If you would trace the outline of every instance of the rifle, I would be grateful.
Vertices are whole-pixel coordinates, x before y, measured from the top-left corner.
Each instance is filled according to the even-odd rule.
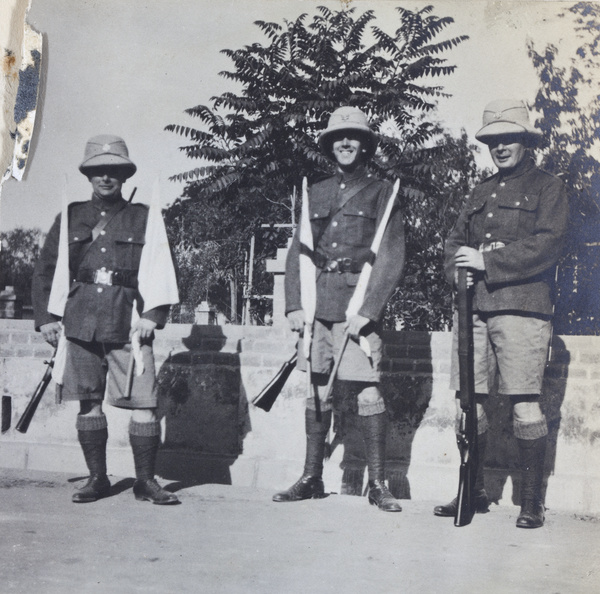
[[[24,412],[20,418],[16,426],[16,430],[22,433],[26,433],[30,423],[45,392],[52,378],[52,370],[54,366],[56,351],[56,349],[50,361],[43,361],[47,366],[43,377],[31,398]]]
[[[477,414],[475,398],[474,377],[474,356],[472,316],[472,290],[467,287],[467,269],[462,267],[458,269],[457,290],[458,322],[458,346],[461,418],[457,440],[461,459],[457,500],[457,508],[454,525],[458,527],[468,525],[472,520],[474,513],[474,489],[478,463],[477,456]],[[466,245],[469,245],[469,230],[467,221],[465,225]]]
[[[252,401],[252,404],[268,412],[272,407],[275,401],[279,395],[291,373],[296,366],[297,358],[297,352],[294,352],[291,358],[284,363],[274,377]]]

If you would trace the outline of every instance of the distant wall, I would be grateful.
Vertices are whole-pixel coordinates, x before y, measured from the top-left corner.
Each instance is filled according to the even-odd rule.
[[[295,370],[269,414],[248,404],[293,351],[295,337],[285,329],[247,326],[211,326],[171,325],[158,333],[155,348],[160,389],[163,444],[159,459],[158,476],[187,485],[215,482],[275,490],[289,486],[301,474],[304,452],[304,374]],[[387,470],[391,489],[400,497],[441,502],[455,495],[459,460],[454,435],[454,396],[448,389],[450,333],[389,332],[385,334],[385,349],[383,390],[388,403],[389,419]],[[547,462],[547,507],[587,513],[600,513],[600,337],[569,337],[554,338],[553,361],[548,366],[542,403],[548,419],[550,434]],[[0,436],[0,468],[25,468],[87,474],[74,429],[77,404],[55,404],[53,384],[48,390],[26,435],[13,429],[44,371],[43,360],[52,354],[28,320],[0,320],[0,378],[2,394],[12,398],[12,428]],[[510,407],[500,398],[490,397],[487,408],[492,421],[486,465],[486,486],[493,501],[503,505],[517,502],[518,474],[515,470],[516,450],[511,428]],[[335,428],[344,438],[324,467],[326,486],[330,491],[359,494],[363,488],[364,464],[352,398],[340,391],[335,396],[340,413]],[[129,413],[106,406],[109,423],[108,472],[118,476],[133,476],[133,466],[127,433]]]

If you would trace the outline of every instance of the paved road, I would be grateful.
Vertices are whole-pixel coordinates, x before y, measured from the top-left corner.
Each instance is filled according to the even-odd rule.
[[[291,594],[310,593],[378,594],[485,593],[595,594],[600,591],[600,519],[549,510],[545,527],[532,531],[515,529],[517,508],[494,506],[489,514],[476,516],[470,527],[454,528],[452,520],[433,517],[431,503],[403,501],[403,513],[386,514],[367,504],[366,498],[332,495],[322,500],[283,504],[272,503],[268,492],[221,485],[203,485],[178,491],[183,504],[166,508],[135,501],[131,492],[132,479],[113,478],[113,496],[92,504],[72,504],[69,499],[74,489],[82,484],[81,477],[52,473],[0,470],[0,593],[79,594],[89,593],[246,593]]]

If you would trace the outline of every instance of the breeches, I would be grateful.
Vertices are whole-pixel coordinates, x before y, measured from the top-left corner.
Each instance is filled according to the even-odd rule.
[[[132,409],[156,408],[157,404],[154,357],[151,345],[145,344],[141,347],[145,371],[140,375],[134,374],[130,398],[125,398],[127,373],[131,350],[131,343],[119,344],[79,341],[67,338],[66,363],[61,394],[64,400],[105,400],[113,406]]]
[[[497,372],[499,381],[498,392],[507,395],[540,394],[551,334],[552,324],[550,320],[526,315],[502,314],[485,314],[478,312],[473,315],[474,362],[475,386],[476,393],[488,394]],[[450,389],[459,391],[458,334],[458,319],[454,315]]]

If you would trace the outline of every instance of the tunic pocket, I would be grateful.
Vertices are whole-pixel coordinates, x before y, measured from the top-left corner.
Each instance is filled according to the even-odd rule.
[[[526,237],[531,234],[535,227],[540,197],[539,194],[521,192],[504,197],[498,203],[499,213],[501,213],[503,230],[514,235],[511,239],[516,240]]]
[[[115,236],[116,267],[131,270],[136,270],[139,266],[142,250],[145,243],[144,235],[131,232]]]
[[[91,231],[87,229],[86,230],[78,229],[80,230],[69,231],[68,235],[69,253],[69,262],[72,269],[78,269],[81,251],[84,247],[92,241],[92,236]]]
[[[367,247],[371,246],[376,229],[376,209],[364,206],[360,206],[344,211],[344,243],[350,246]]]

